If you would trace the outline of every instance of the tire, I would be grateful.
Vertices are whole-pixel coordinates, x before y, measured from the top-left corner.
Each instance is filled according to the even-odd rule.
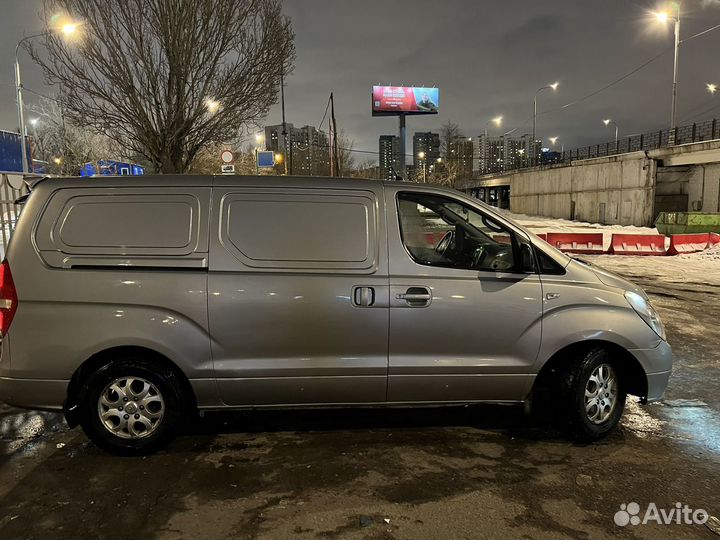
[[[603,438],[616,427],[624,411],[626,396],[626,386],[622,371],[616,365],[608,352],[603,349],[595,349],[585,354],[579,362],[571,362],[567,364],[561,380],[562,388],[557,405],[562,409],[558,411],[560,417],[566,418],[566,424],[572,437],[581,442],[592,442]]]
[[[84,385],[86,390],[80,404],[80,423],[87,436],[99,447],[113,454],[127,456],[138,456],[151,454],[163,448],[173,440],[185,412],[183,393],[177,378],[171,369],[146,362],[139,358],[124,357],[110,361],[89,375]]]

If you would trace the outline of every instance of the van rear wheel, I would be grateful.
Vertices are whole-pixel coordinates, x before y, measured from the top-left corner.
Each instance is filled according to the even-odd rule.
[[[607,350],[595,349],[584,356],[581,361],[572,363],[567,368],[562,379],[564,399],[558,404],[562,409],[559,413],[566,418],[573,437],[581,441],[593,441],[605,437],[618,423],[624,411],[626,396],[625,382],[622,375],[613,362]]]
[[[114,454],[130,456],[150,454],[167,445],[175,436],[183,411],[182,391],[173,372],[165,367],[151,366],[137,359],[119,359],[104,365],[89,376],[86,384],[87,390],[81,405],[81,425],[88,437],[99,447]]]

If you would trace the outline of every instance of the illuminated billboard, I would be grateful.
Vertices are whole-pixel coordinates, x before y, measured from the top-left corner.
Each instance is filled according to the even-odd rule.
[[[413,87],[383,86],[373,86],[372,93],[372,116],[380,116],[404,114],[412,115],[429,114],[437,114],[439,105],[439,88]]]

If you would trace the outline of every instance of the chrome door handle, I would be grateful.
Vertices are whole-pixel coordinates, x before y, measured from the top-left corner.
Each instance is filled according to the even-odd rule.
[[[431,299],[431,295],[428,293],[401,293],[396,295],[396,298],[408,301],[428,301]]]
[[[425,307],[429,305],[432,299],[432,295],[430,289],[425,287],[410,287],[404,292],[400,293],[396,293],[395,298],[398,300],[404,300],[409,307]]]

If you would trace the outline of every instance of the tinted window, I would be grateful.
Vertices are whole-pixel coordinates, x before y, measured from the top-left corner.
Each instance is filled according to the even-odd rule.
[[[453,199],[429,194],[413,193],[399,193],[398,198],[398,208],[402,238],[405,247],[413,259],[420,264],[475,270],[500,271],[513,269],[515,265],[512,233],[497,221]]]

